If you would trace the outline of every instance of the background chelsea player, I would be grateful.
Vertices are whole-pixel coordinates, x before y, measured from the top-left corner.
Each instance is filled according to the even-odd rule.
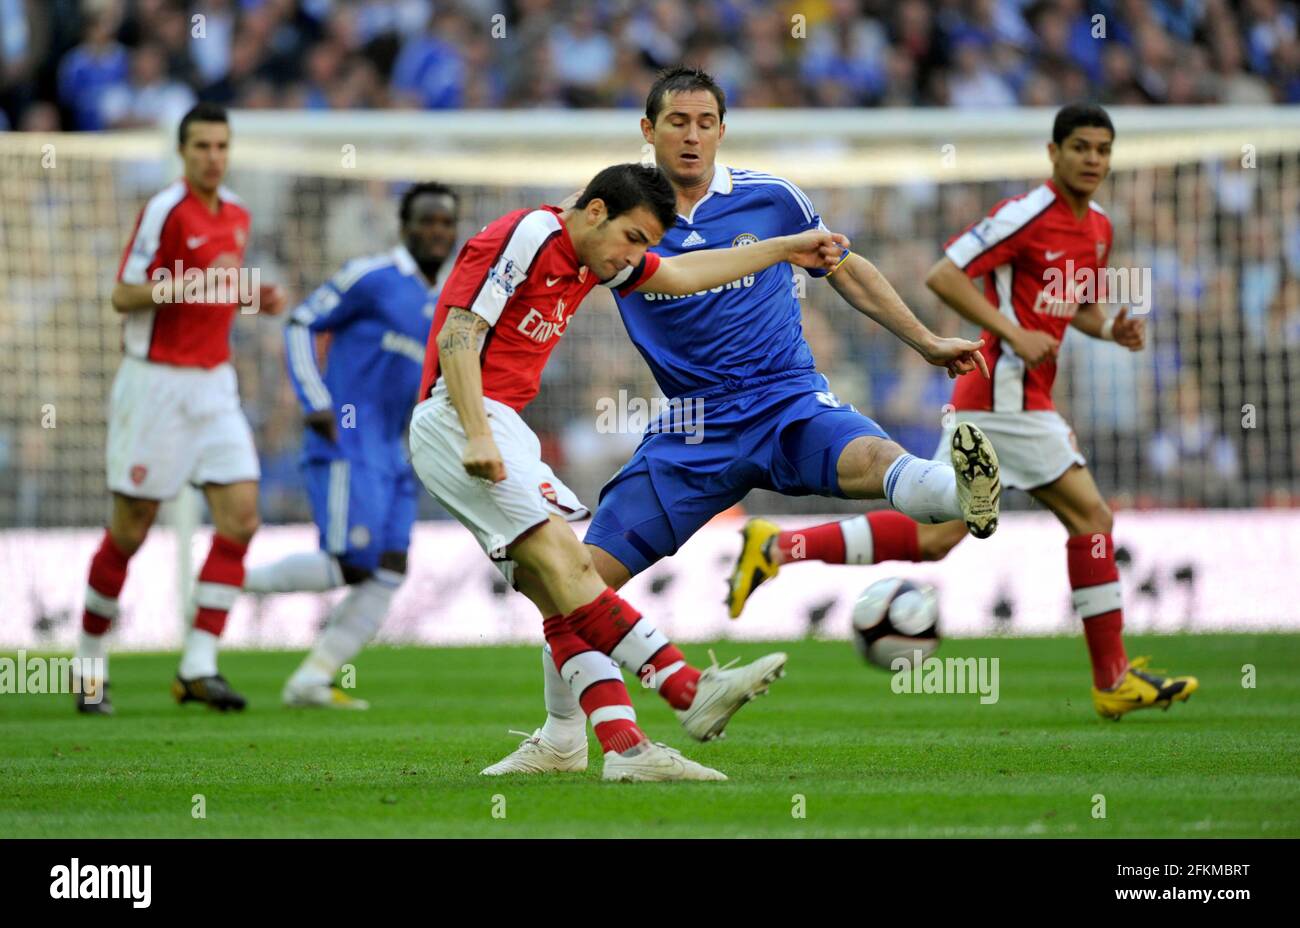
[[[435,283],[456,242],[458,196],[442,183],[426,182],[409,187],[400,203],[401,244],[386,253],[351,261],[292,312],[285,333],[288,374],[306,414],[302,469],[320,539],[320,549],[247,570],[244,590],[259,593],[328,590],[347,583],[351,589],[332,611],[314,647],[283,689],[283,700],[287,705],[366,709],[367,704],[334,686],[335,675],[374,636],[406,571],[410,533],[417,509],[418,485],[405,450],[405,431],[419,386],[426,343],[438,294]],[[314,334],[330,333],[325,372],[316,367]]]

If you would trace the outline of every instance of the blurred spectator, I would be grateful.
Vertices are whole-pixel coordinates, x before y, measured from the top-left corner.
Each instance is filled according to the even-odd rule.
[[[100,106],[100,97],[107,88],[126,84],[130,63],[127,49],[113,38],[118,24],[109,12],[88,15],[82,44],[71,50],[60,62],[58,73],[59,102],[70,111],[72,122],[71,129],[90,130],[104,128]]]
[[[1184,503],[1210,493],[1209,502],[1221,502],[1215,496],[1226,495],[1239,470],[1237,450],[1202,405],[1199,383],[1195,375],[1189,371],[1183,371],[1177,386],[1172,421],[1158,428],[1150,440],[1148,454],[1150,465],[1158,476],[1178,487],[1180,497],[1166,502]]]
[[[428,109],[459,108],[462,104],[466,75],[461,51],[468,28],[458,14],[442,16],[424,36],[408,41],[394,65],[392,84],[395,99],[406,104]]]
[[[580,5],[568,22],[556,25],[550,36],[550,51],[552,67],[560,82],[564,99],[571,106],[588,106],[601,105],[605,102],[599,88],[612,76],[615,57],[614,44],[606,34],[598,29],[594,12],[589,5]]]
[[[1054,105],[1087,97],[1114,104],[1300,103],[1300,30],[1294,2],[1245,0],[1239,3],[1129,0],[1029,2],[1025,0],[823,0],[794,7],[729,0],[649,0],[595,4],[526,0],[504,5],[476,0],[80,0],[80,17],[38,17],[36,0],[0,0],[0,118],[20,126],[24,109],[47,99],[63,107],[63,128],[103,129],[98,99],[106,89],[128,84],[128,52],[151,44],[162,49],[165,73],[202,97],[238,107],[372,108],[639,107],[657,68],[685,61],[713,72],[736,107],[952,105],[965,108]],[[85,23],[81,43],[69,49],[59,36],[78,21]],[[801,33],[792,26],[794,13],[803,16]],[[62,9],[79,0],[51,0]]]
[[[160,46],[148,44],[131,53],[130,82],[110,86],[104,89],[99,101],[100,123],[106,127],[120,129],[159,125],[170,126],[179,124],[181,118],[195,104],[195,96],[187,85],[166,77],[164,52]]]
[[[956,48],[955,67],[949,83],[949,104],[959,108],[984,108],[1016,105],[1017,100],[1006,80],[996,73],[990,65],[986,49],[974,37],[963,40]]]

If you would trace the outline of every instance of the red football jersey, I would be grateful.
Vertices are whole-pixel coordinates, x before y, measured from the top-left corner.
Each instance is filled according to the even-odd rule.
[[[426,399],[440,380],[437,337],[452,307],[466,308],[485,319],[491,326],[480,352],[484,395],[521,411],[539,392],[542,369],[580,303],[597,284],[617,289],[622,295],[633,291],[657,271],[661,258],[648,251],[640,263],[603,282],[579,262],[558,207],[546,206],[535,209],[520,209],[498,218],[466,242],[442,288],[429,335],[419,400]]]
[[[182,276],[190,269],[241,268],[250,228],[250,215],[239,199],[225,187],[218,188],[218,210],[213,214],[182,178],[155,194],[142,209],[120,265],[117,280],[130,284],[154,283],[154,271],[163,270],[171,279],[177,276],[178,261]],[[237,300],[227,303],[168,303],[151,310],[139,310],[124,314],[123,349],[129,355],[161,363],[212,368],[228,360],[230,353],[230,329],[239,304]]]
[[[1103,299],[1100,288],[1113,239],[1112,223],[1100,206],[1093,202],[1084,218],[1078,220],[1050,180],[1026,194],[1000,202],[984,218],[948,241],[944,253],[971,278],[985,277],[985,297],[1024,329],[1041,330],[1060,340],[1080,306]],[[1048,360],[1031,369],[993,334],[985,330],[983,352],[992,377],[988,381],[977,371],[958,377],[952,399],[955,409],[987,411],[1053,410],[1052,389],[1056,372],[1056,360]]]

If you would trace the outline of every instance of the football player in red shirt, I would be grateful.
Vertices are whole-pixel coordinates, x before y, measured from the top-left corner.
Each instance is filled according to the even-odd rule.
[[[1093,669],[1093,705],[1101,717],[1117,719],[1129,711],[1185,701],[1199,686],[1196,677],[1163,675],[1145,669],[1145,660],[1128,661],[1122,639],[1122,600],[1112,538],[1112,514],[1090,474],[1070,426],[1055,410],[1051,395],[1060,343],[1068,327],[1136,352],[1145,345],[1144,320],[1129,316],[1126,306],[1110,317],[1102,310],[1104,275],[1113,239],[1112,222],[1092,198],[1109,171],[1114,129],[1106,110],[1096,104],[1073,104],[1058,111],[1047,150],[1054,170],[1050,179],[1027,193],[998,203],[987,216],[948,241],[944,255],[929,271],[925,283],[955,312],[982,327],[983,353],[992,378],[963,375],[957,381],[939,452],[945,452],[959,423],[972,422],[984,432],[997,451],[1003,484],[1026,490],[1055,514],[1069,533],[1066,554],[1074,607],[1082,623]],[[922,526],[897,513],[878,512],[788,533],[758,519],[751,522],[739,564],[764,580],[793,559],[862,564],[891,560],[939,560],[968,533],[961,522]],[[982,291],[973,281],[984,277]]]
[[[285,307],[285,297],[278,287],[260,285],[254,290],[255,274],[242,267],[251,224],[247,208],[222,182],[228,166],[230,131],[224,108],[206,103],[195,106],[180,122],[178,148],[185,175],[152,197],[142,210],[122,259],[111,297],[112,307],[123,316],[123,359],[111,391],[107,448],[107,478],[112,497],[111,520],[90,566],[77,658],[106,660],[105,634],[118,614],[118,598],[126,579],[129,560],[144,541],[162,501],[173,498],[187,481],[202,488],[210,508],[215,530],[210,552],[199,573],[194,593],[194,616],[172,691],[178,702],[199,701],[219,709],[243,709],[245,702],[217,671],[217,646],[230,608],[243,584],[243,556],[258,525],[257,492],[260,470],[250,428],[241,411],[234,368],[230,363],[230,331],[234,316],[244,305],[273,315]],[[111,714],[106,669],[102,680],[82,680],[76,706],[83,712]]]
[[[542,368],[584,297],[599,284],[628,293],[644,287],[660,293],[685,294],[719,286],[783,261],[829,270],[842,259],[847,240],[820,229],[732,248],[695,252],[665,259],[647,251],[674,224],[676,209],[672,185],[658,168],[626,163],[600,171],[573,206],[517,210],[491,223],[465,244],[441,292],[431,331],[423,383],[410,428],[412,463],[428,491],[471,532],[513,585],[538,605],[551,658],[589,720],[605,754],[605,780],[718,780],[726,777],[648,740],[640,728],[618,665],[668,678],[693,691],[701,674],[686,667],[682,652],[600,578],[588,551],[564,522],[585,517],[588,511],[540,458],[540,443],[519,414],[538,392]],[[744,702],[740,686],[709,691],[727,717]],[[786,657],[774,654],[750,666],[758,676],[775,678]],[[586,741],[573,755],[573,770],[586,767]],[[746,680],[745,692],[762,683]]]

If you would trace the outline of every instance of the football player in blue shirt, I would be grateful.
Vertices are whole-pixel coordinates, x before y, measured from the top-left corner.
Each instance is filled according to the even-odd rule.
[[[408,188],[399,208],[401,244],[387,252],[351,261],[292,311],[284,331],[288,373],[306,415],[302,468],[320,538],[320,549],[247,570],[244,589],[258,594],[326,590],[346,584],[350,589],[332,611],[310,654],[287,682],[281,695],[286,705],[362,709],[368,705],[334,685],[335,676],[376,633],[406,570],[410,531],[416,512],[419,486],[405,452],[405,430],[418,391],[428,335],[438,296],[435,284],[455,245],[459,206],[456,194],[447,186],[429,181]],[[315,335],[330,333],[325,372],[316,364]]]
[[[659,559],[671,555],[706,522],[759,487],[786,494],[886,500],[895,509],[921,524],[963,519],[973,535],[986,538],[996,529],[1000,488],[994,448],[977,428],[961,425],[953,440],[952,463],[915,458],[890,439],[876,423],[834,397],[804,338],[791,265],[779,264],[708,292],[682,297],[640,292],[616,299],[626,328],[669,401],[669,412],[649,427],[632,459],[606,484],[585,539],[601,577],[615,590]],[[720,248],[824,226],[808,197],[791,182],[756,171],[730,169],[714,160],[724,134],[725,94],[707,73],[691,67],[663,71],[649,92],[642,132],[677,193],[678,219],[654,251],[666,257],[702,248]],[[977,342],[936,336],[916,318],[879,271],[863,257],[847,252],[829,282],[847,302],[954,377],[977,369],[989,376]],[[485,774],[581,769],[586,746],[585,718],[563,683],[555,683],[553,663],[545,659],[547,723]],[[735,686],[716,686],[717,666],[700,676],[700,693],[707,684],[711,698],[677,709],[686,731],[703,740],[718,737],[734,709],[767,687],[776,673],[728,676]],[[732,582],[733,615],[758,579],[742,560]],[[762,551],[766,540],[746,536],[745,550]],[[736,686],[750,686],[749,694],[725,693],[725,702],[716,694]],[[726,717],[717,717],[714,705],[726,703]]]

